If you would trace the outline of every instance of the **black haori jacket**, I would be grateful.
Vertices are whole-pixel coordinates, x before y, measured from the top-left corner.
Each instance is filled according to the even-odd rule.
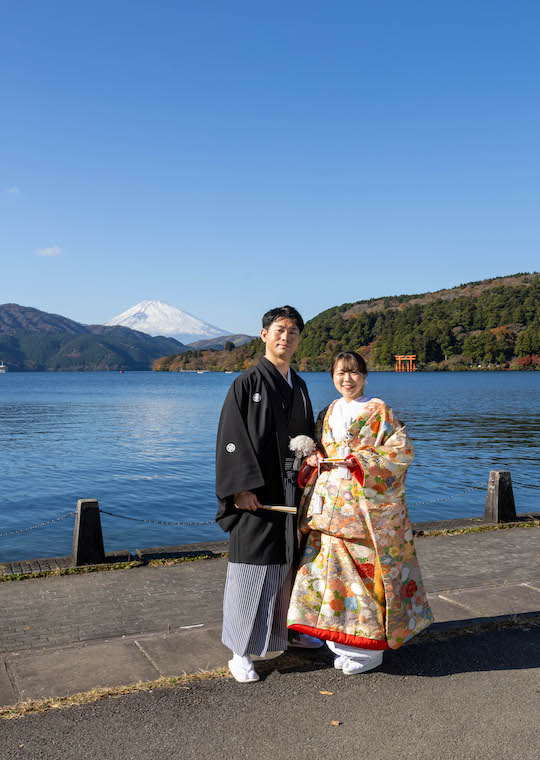
[[[217,438],[216,467],[216,493],[218,500],[217,521],[224,531],[230,532],[229,558],[231,562],[261,565],[272,564],[289,564],[293,562],[296,549],[296,516],[260,509],[255,512],[239,510],[234,506],[234,493],[247,490],[254,491],[261,504],[284,504],[284,461],[292,455],[288,448],[290,439],[298,435],[314,436],[313,413],[306,383],[291,369],[293,389],[269,360],[262,358],[257,365],[235,379],[225,400],[220,419]]]

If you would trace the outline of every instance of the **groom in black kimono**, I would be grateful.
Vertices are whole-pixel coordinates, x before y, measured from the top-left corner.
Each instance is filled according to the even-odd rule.
[[[230,534],[227,578],[225,587],[222,642],[234,652],[228,666],[237,681],[248,682],[259,680],[250,655],[264,656],[267,652],[287,649],[286,620],[296,548],[296,515],[262,509],[262,505],[285,505],[284,480],[290,456],[289,441],[299,434],[314,437],[313,413],[306,384],[289,366],[305,323],[295,308],[286,306],[270,310],[263,316],[261,337],[265,345],[265,355],[258,364],[235,379],[225,400],[218,429],[216,464],[216,491],[219,505],[216,520]],[[301,634],[295,643],[301,646],[319,646],[323,643]]]

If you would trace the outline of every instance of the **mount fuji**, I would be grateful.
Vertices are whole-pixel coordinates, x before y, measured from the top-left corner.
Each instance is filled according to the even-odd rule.
[[[230,332],[199,319],[192,315],[168,304],[158,300],[144,300],[105,323],[109,326],[119,325],[143,332],[152,336],[165,336],[174,338],[184,344],[191,343],[203,339],[213,338],[231,334]]]

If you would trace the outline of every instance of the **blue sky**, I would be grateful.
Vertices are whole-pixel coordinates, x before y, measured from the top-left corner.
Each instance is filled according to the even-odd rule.
[[[233,332],[257,332],[260,314],[272,306],[291,302],[308,318],[335,304],[383,295],[423,292],[492,276],[539,269],[540,209],[538,3],[491,0],[461,2],[403,1],[282,2],[94,0],[90,2],[20,0],[3,6],[0,51],[2,69],[0,137],[0,302],[14,302],[100,324],[145,298],[159,298]]]

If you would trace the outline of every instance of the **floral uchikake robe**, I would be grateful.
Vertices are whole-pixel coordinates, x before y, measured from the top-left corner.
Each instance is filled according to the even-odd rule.
[[[423,585],[413,542],[413,535],[406,507],[404,483],[407,469],[414,456],[414,450],[405,430],[392,411],[380,398],[368,401],[357,419],[351,424],[346,441],[335,441],[328,421],[336,401],[331,404],[323,420],[320,441],[327,457],[337,458],[339,445],[348,445],[356,465],[351,480],[341,479],[338,467],[323,468],[317,480],[317,470],[313,470],[307,482],[300,510],[300,531],[308,535],[305,549],[295,581],[288,614],[288,627],[327,640],[368,649],[394,649],[431,624],[433,620]],[[322,513],[313,515],[315,505],[322,497]]]

